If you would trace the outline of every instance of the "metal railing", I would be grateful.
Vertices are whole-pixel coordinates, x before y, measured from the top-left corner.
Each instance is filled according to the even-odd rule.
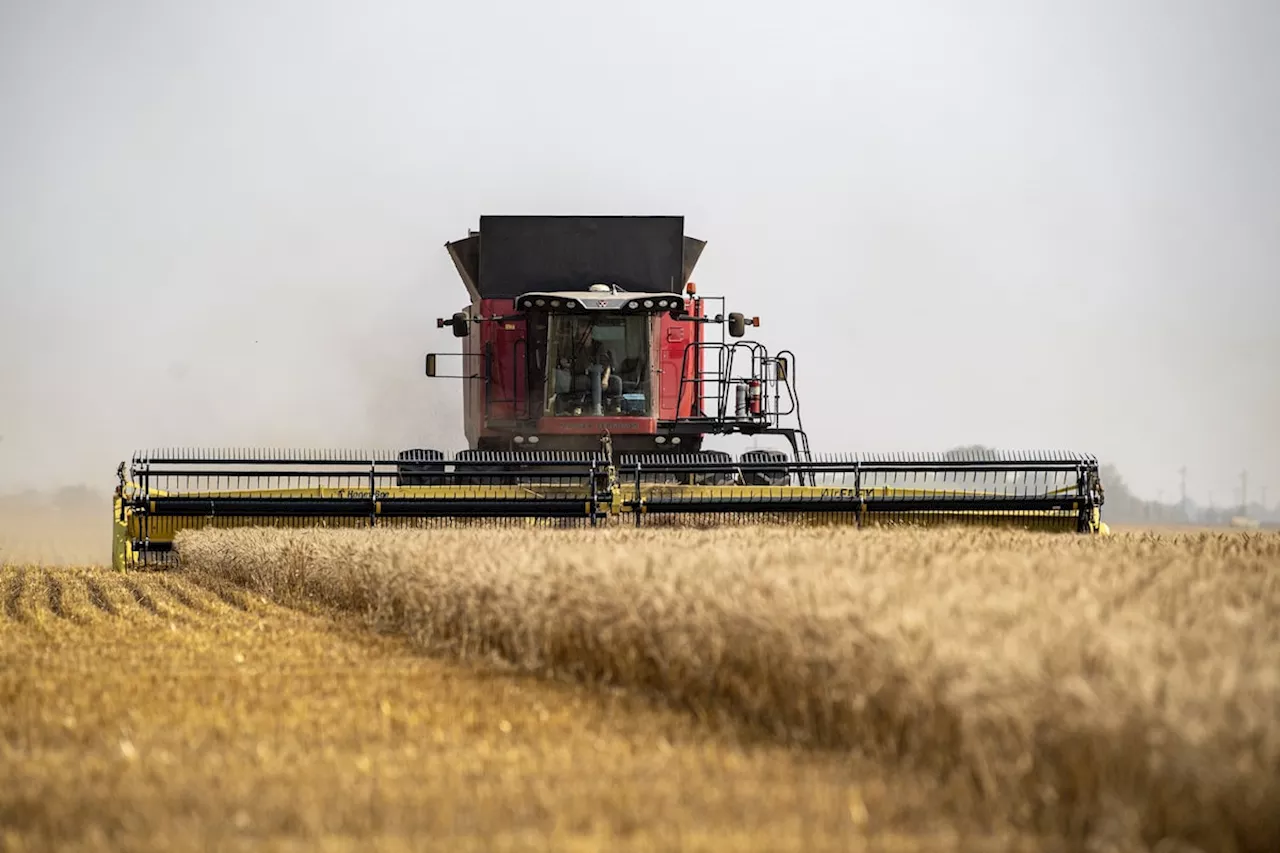
[[[724,452],[621,456],[615,466],[601,453],[544,451],[509,453],[462,452],[449,459],[434,451],[378,452],[320,451],[291,452],[241,449],[232,451],[164,451],[136,454],[126,474],[121,464],[120,521],[129,525],[132,550],[145,561],[170,550],[174,535],[182,529],[245,526],[413,527],[513,521],[569,526],[596,526],[609,519],[627,515],[636,526],[657,523],[703,523],[822,520],[864,525],[891,523],[1007,523],[1022,527],[1094,531],[1104,498],[1095,457],[1072,453],[843,455],[797,461],[770,451],[749,451],[736,461]]]
[[[681,369],[681,379],[677,397],[676,413],[682,412],[686,401],[692,402],[693,415],[677,417],[677,421],[755,422],[770,428],[782,428],[784,419],[793,418],[800,429],[799,402],[792,379],[795,369],[795,355],[788,350],[772,357],[765,346],[755,341],[711,342],[693,342],[685,347]],[[738,389],[754,382],[759,384],[759,412],[752,412],[750,397],[742,401],[736,399]],[[704,366],[707,354],[714,358],[714,370]],[[706,411],[707,401],[714,402],[714,414]],[[687,389],[691,386],[696,389],[697,398],[689,396]]]

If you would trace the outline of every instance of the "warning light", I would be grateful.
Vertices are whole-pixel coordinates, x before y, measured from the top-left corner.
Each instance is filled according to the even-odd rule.
[[[687,294],[691,296],[695,296],[697,292],[697,287],[695,282],[691,281],[686,284],[686,290]]]

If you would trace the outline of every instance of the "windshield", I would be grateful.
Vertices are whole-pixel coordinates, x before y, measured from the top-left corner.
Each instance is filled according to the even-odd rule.
[[[548,362],[553,369],[549,370],[546,414],[556,416],[618,415],[651,416],[652,400],[649,364],[651,317],[639,315],[600,314],[596,315],[550,315],[548,332]]]

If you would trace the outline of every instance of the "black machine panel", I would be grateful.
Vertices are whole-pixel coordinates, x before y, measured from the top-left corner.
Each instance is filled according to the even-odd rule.
[[[479,233],[447,245],[472,298],[511,298],[535,290],[584,290],[593,283],[610,283],[634,291],[678,293],[684,288],[705,242],[684,236],[682,216],[481,216]]]

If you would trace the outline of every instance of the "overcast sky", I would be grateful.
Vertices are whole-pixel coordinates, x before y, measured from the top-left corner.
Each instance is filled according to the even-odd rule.
[[[462,446],[459,385],[421,377],[423,352],[457,347],[433,319],[463,307],[466,295],[442,247],[489,213],[683,213],[689,233],[710,241],[694,280],[762,320],[761,340],[797,352],[805,421],[818,450],[935,450],[966,443],[1089,451],[1118,466],[1143,495],[1173,499],[1183,463],[1194,499],[1236,500],[1241,469],[1280,498],[1280,3],[1171,0],[1064,2],[521,3],[0,1],[0,492],[32,485],[111,484],[116,462],[154,445]]]

